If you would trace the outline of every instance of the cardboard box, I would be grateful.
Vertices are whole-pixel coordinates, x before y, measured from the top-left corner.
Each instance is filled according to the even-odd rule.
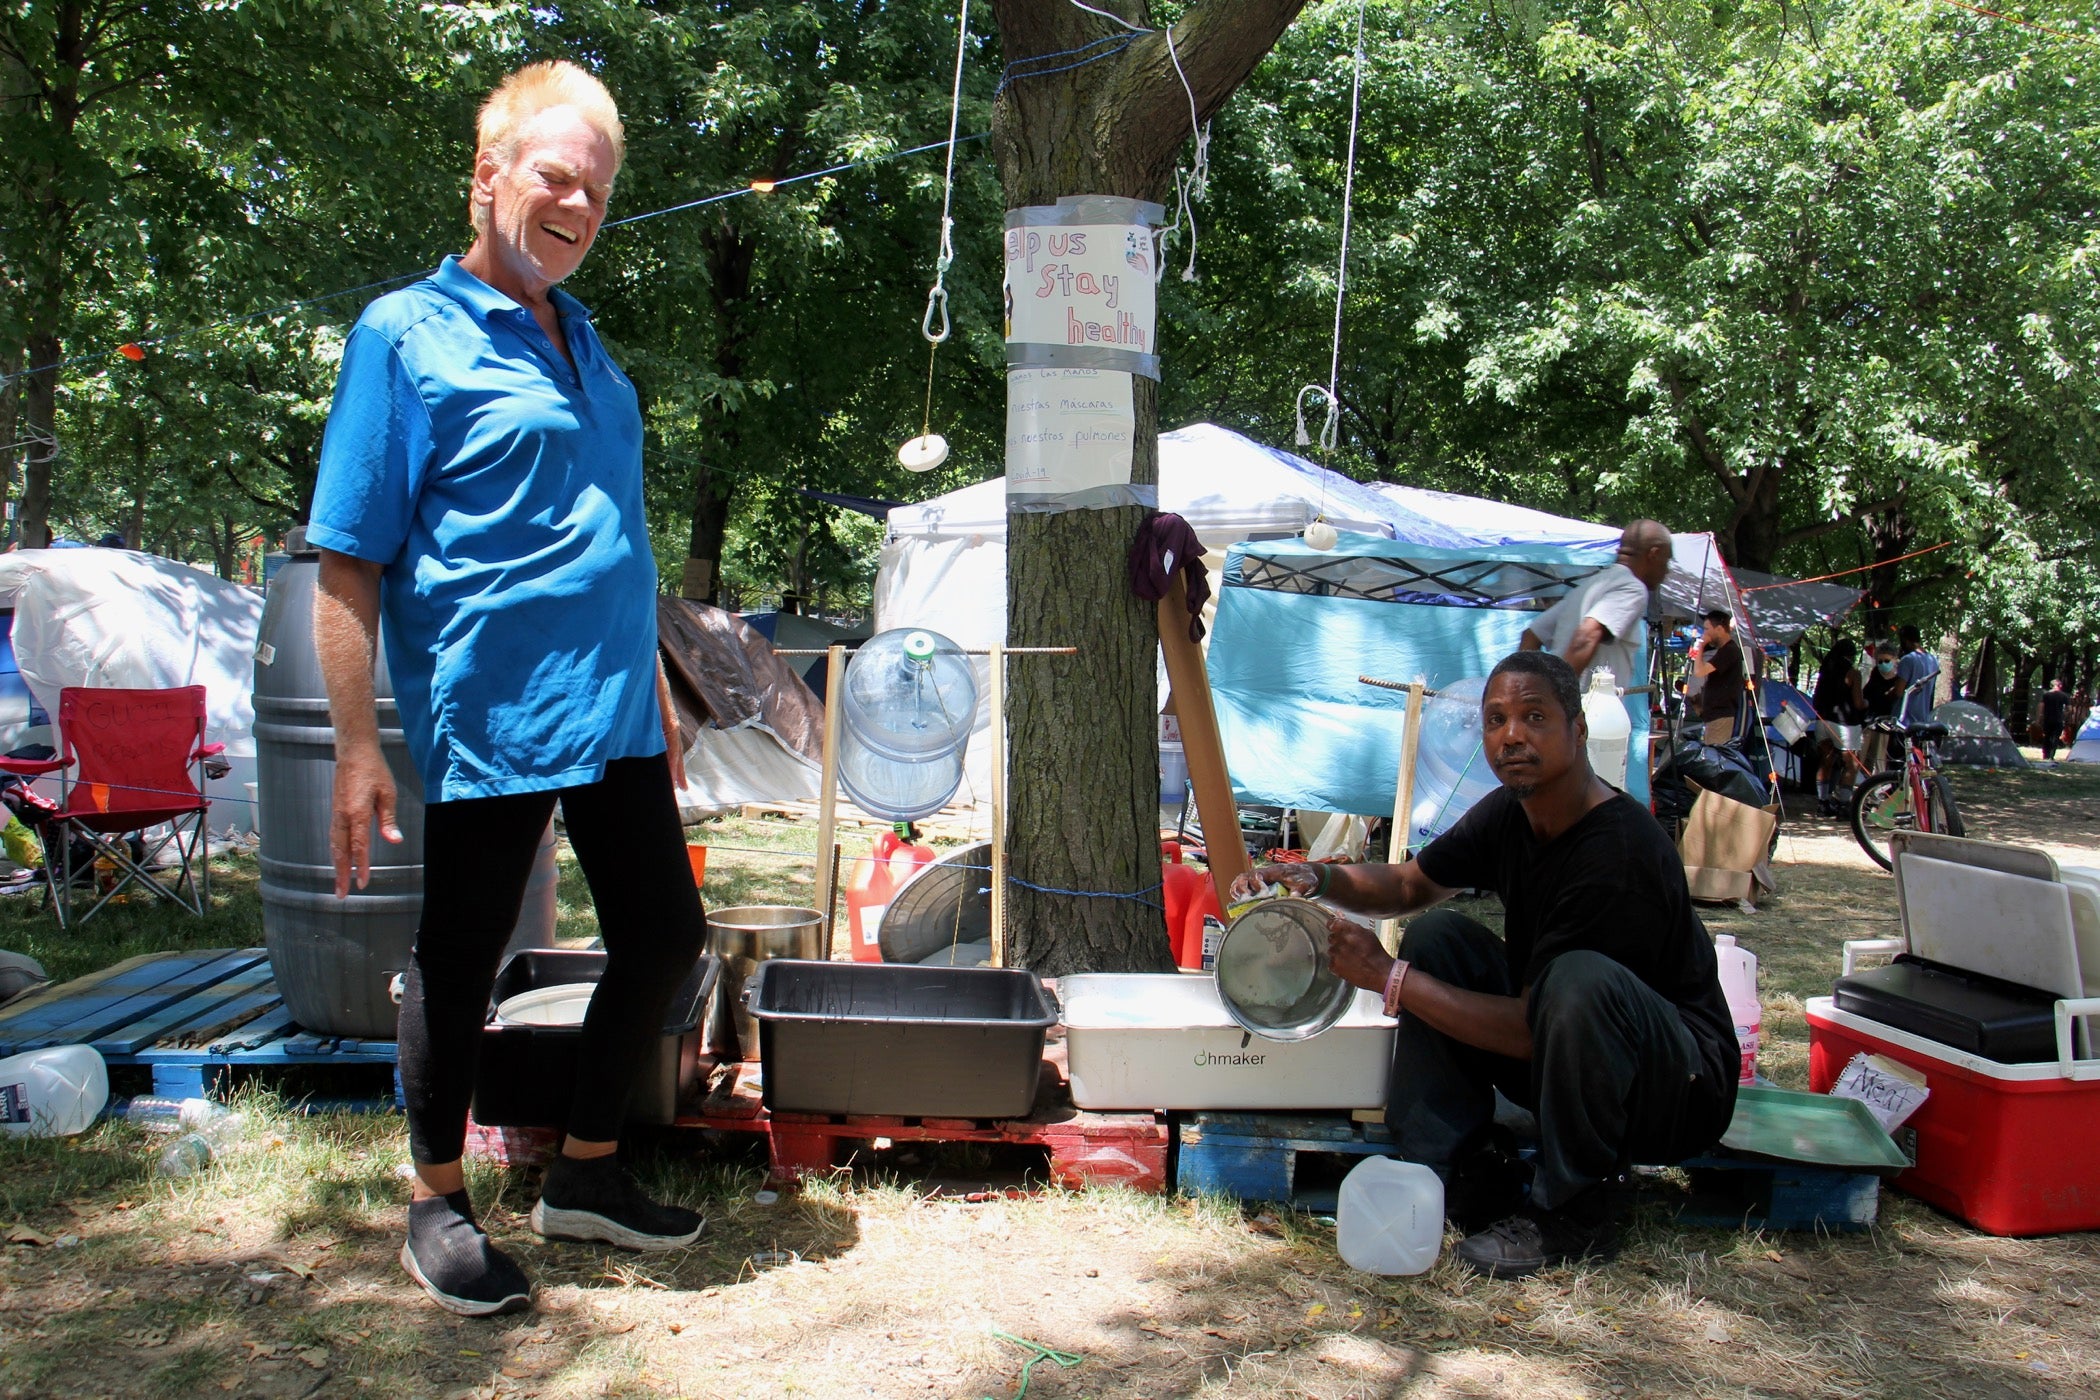
[[[1778,807],[1753,807],[1693,785],[1698,793],[1678,844],[1693,899],[1712,902],[1735,902],[1749,899],[1755,886],[1771,887],[1767,858],[1778,819]]]

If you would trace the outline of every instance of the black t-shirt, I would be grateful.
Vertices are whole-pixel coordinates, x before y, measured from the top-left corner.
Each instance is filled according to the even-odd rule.
[[[1527,989],[1552,959],[1572,950],[1589,950],[1612,958],[1675,1007],[1699,1046],[1702,1085],[1722,1116],[1714,1131],[1724,1129],[1740,1067],[1740,1048],[1719,979],[1715,948],[1690,900],[1680,856],[1649,811],[1621,792],[1592,810],[1550,843],[1538,840],[1520,803],[1507,789],[1499,788],[1480,800],[1456,825],[1424,849],[1416,859],[1425,877],[1448,889],[1494,889],[1505,907],[1504,938],[1512,980]]]
[[[1833,668],[1820,673],[1810,701],[1819,718],[1840,725],[1857,725],[1866,717],[1861,709],[1853,703],[1852,674],[1849,670],[1838,670]]]
[[[2066,691],[2050,690],[2043,693],[2040,703],[2041,716],[2044,730],[2052,736],[2059,734],[2065,726],[2070,695]]]
[[[1881,674],[1878,665],[1869,673],[1863,688],[1863,694],[1866,705],[1865,712],[1867,717],[1893,716],[1902,686],[1900,678],[1892,674],[1885,676]]]
[[[1732,638],[1712,655],[1704,658],[1714,667],[1704,681],[1698,697],[1700,718],[1708,721],[1732,717],[1736,712],[1738,702],[1743,698],[1745,677],[1741,645]]]

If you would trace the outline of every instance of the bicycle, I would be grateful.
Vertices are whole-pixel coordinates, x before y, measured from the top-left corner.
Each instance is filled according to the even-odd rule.
[[[1934,744],[1948,735],[1947,726],[1934,723],[1907,728],[1898,717],[1879,716],[1868,719],[1865,727],[1890,735],[1900,747],[1902,763],[1863,782],[1855,793],[1851,810],[1851,826],[1859,844],[1882,869],[1892,869],[1891,836],[1898,830],[1922,831],[1958,837],[1964,835],[1964,826],[1947,780],[1937,771]]]

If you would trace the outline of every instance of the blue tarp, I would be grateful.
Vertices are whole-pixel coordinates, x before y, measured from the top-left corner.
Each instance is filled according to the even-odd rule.
[[[1434,690],[1484,675],[1516,646],[1526,625],[1571,585],[1610,562],[1610,553],[1537,544],[1441,548],[1346,534],[1332,551],[1318,552],[1298,541],[1247,542],[1230,550],[1207,661],[1227,760],[1237,794],[1251,802],[1376,815],[1392,812],[1399,768],[1405,693],[1363,684],[1359,675],[1403,682],[1421,678]],[[1417,763],[1417,790],[1424,790],[1425,768],[1480,777],[1479,759],[1469,752],[1427,755]],[[1625,705],[1633,728],[1631,754],[1647,755],[1648,697],[1636,696]],[[1431,830],[1411,832],[1411,845],[1449,826],[1465,808],[1456,801],[1432,812]],[[1628,791],[1647,801],[1646,762],[1629,763]],[[1425,722],[1425,744],[1437,727]]]

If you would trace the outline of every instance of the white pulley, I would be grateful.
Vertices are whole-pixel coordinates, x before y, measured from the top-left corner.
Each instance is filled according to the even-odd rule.
[[[936,433],[927,433],[907,440],[898,450],[897,459],[901,467],[914,472],[929,471],[941,465],[947,458],[949,450],[945,437]]]
[[[1307,526],[1303,533],[1304,542],[1311,548],[1324,552],[1332,549],[1338,541],[1338,530],[1323,519],[1317,519]]]

